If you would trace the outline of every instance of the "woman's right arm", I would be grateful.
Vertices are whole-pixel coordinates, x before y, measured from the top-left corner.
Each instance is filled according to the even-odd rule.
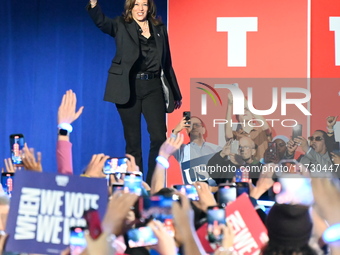
[[[96,0],[90,0],[90,1],[86,7],[87,10],[90,16],[97,27],[103,32],[110,35],[110,36],[114,37],[116,36],[117,28],[117,18],[115,19],[110,18],[106,16],[105,16]]]

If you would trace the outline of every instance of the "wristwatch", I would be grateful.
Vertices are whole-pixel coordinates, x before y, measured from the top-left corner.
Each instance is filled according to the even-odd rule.
[[[65,129],[59,129],[58,134],[62,136],[68,136],[69,134],[69,132]]]

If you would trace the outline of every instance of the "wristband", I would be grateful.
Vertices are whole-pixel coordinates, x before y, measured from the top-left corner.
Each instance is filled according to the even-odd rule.
[[[340,241],[340,223],[333,225],[327,228],[324,232],[322,236],[323,240],[327,243],[331,243],[336,241]]]
[[[161,156],[157,156],[156,158],[156,162],[160,164],[165,168],[167,168],[165,169],[169,168],[169,163],[167,159],[165,157]]]
[[[67,123],[60,123],[58,126],[59,129],[63,129],[68,131],[70,134],[73,130],[73,128],[71,124]]]

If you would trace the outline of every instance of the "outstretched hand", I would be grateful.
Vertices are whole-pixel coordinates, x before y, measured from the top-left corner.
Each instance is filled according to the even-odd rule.
[[[76,95],[72,90],[68,90],[64,95],[58,110],[58,124],[65,123],[71,124],[73,122],[81,115],[84,107],[80,107],[78,111],[76,113],[76,106],[77,100]]]
[[[183,143],[184,138],[183,134],[179,134],[174,138],[170,137],[164,142],[160,148],[159,153],[159,155],[164,157],[167,159],[175,152],[178,150]]]
[[[329,129],[333,129],[333,128],[336,123],[338,116],[328,116],[327,119],[327,128]]]

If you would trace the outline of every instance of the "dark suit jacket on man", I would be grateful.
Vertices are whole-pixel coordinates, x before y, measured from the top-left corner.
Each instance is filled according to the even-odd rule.
[[[119,104],[124,104],[128,102],[130,98],[130,71],[135,62],[139,58],[140,52],[138,33],[135,22],[126,22],[123,17],[109,18],[105,16],[98,5],[92,9],[89,5],[87,8],[90,15],[97,27],[101,29],[105,33],[115,38],[116,44],[116,54],[113,60],[109,71],[104,98],[105,101],[107,101]],[[149,23],[153,30],[157,48],[158,55],[162,71],[161,73],[161,77],[165,99],[167,112],[172,112],[174,109],[174,101],[183,99],[182,98],[174,71],[172,67],[170,52],[166,27],[162,24],[155,26],[150,22]]]

